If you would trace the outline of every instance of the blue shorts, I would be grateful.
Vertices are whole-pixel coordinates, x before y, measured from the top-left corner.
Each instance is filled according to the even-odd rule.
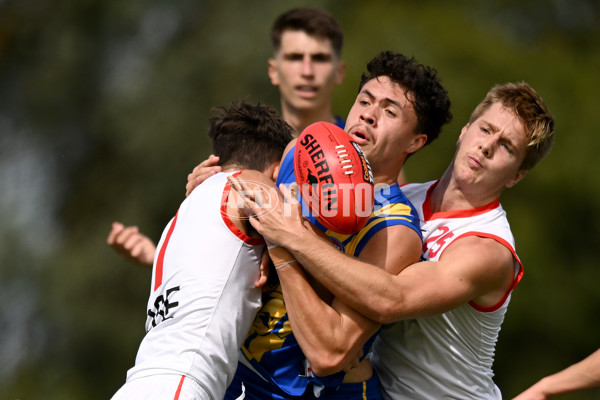
[[[331,388],[326,388],[322,390],[318,398],[314,396],[312,388],[308,388],[306,393],[301,396],[291,396],[284,392],[272,382],[265,380],[261,377],[239,362],[238,367],[232,382],[227,390],[224,400],[235,400],[241,397],[242,391],[242,384],[245,392],[243,400],[306,400],[310,399],[327,400],[381,400],[379,384],[376,374],[368,380],[363,382],[342,384],[339,388],[335,389]]]

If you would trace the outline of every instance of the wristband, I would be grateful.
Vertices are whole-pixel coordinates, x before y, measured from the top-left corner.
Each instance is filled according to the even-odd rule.
[[[284,267],[290,264],[297,262],[296,260],[290,260],[292,261],[288,261],[281,264],[277,266],[275,266],[275,270],[279,270],[279,269]]]

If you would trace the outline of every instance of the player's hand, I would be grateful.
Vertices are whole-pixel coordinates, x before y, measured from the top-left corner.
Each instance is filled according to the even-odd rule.
[[[343,371],[347,373],[352,369],[358,367],[360,363],[360,359],[363,355],[364,353],[362,349],[344,366]]]
[[[142,234],[136,226],[131,226],[125,227],[122,223],[114,222],[107,238],[107,244],[111,247],[126,260],[144,266],[152,266],[156,249],[155,244],[146,235]]]
[[[187,179],[186,190],[186,197],[189,196],[194,189],[196,187],[210,177],[221,171],[221,167],[217,165],[219,157],[211,154],[207,160],[205,160],[194,168],[192,172],[188,175]]]
[[[267,241],[286,248],[298,239],[298,235],[302,230],[306,231],[303,220],[301,207],[296,198],[297,185],[293,184],[290,188],[280,185],[282,196],[275,187],[266,188],[262,187],[258,189],[250,182],[230,176],[228,178],[232,186],[243,199],[246,213],[250,218],[250,223]]]
[[[260,273],[259,277],[255,283],[255,287],[260,288],[261,288],[267,283],[269,275],[270,265],[270,259],[268,251],[265,251],[262,256],[262,258],[260,266]]]

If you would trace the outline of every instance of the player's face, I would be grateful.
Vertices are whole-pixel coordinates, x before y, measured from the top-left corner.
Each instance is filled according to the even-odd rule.
[[[343,65],[334,53],[330,39],[320,39],[310,36],[302,31],[287,31],[283,32],[281,39],[281,47],[275,57],[269,60],[269,76],[273,85],[279,87],[282,100],[286,106],[293,110],[302,111],[324,108],[329,108],[332,94],[334,87],[342,83],[344,76],[344,69]]]
[[[519,169],[526,155],[527,141],[526,133],[522,123],[513,112],[505,108],[499,103],[495,103],[472,123],[465,126],[461,131],[454,160],[454,176],[463,184],[477,184],[471,187],[480,192],[495,197],[499,196],[504,188],[514,186],[527,172]]]
[[[412,103],[408,100],[405,89],[385,76],[381,76],[365,83],[358,95],[349,113],[346,123],[346,130],[356,142],[360,144],[368,159],[376,179],[381,176],[396,177],[408,153],[412,153],[422,146],[424,135],[416,135],[417,117]],[[420,143],[415,147],[416,142]]]

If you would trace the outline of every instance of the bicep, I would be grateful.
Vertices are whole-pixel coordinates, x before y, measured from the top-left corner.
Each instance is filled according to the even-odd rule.
[[[512,254],[505,247],[494,240],[474,236],[460,239],[448,247],[438,262],[426,261],[417,263],[407,268],[396,277],[399,290],[403,291],[404,314],[413,317],[420,317],[443,313],[474,300],[484,298],[492,293],[494,298],[488,301],[492,303],[500,299],[510,285],[514,271]],[[484,306],[492,304],[479,304]]]
[[[415,263],[420,259],[422,243],[420,236],[412,229],[404,225],[394,225],[381,230],[374,235],[365,246],[361,252],[358,258],[363,261],[377,266],[391,274],[396,275],[408,266]]]

